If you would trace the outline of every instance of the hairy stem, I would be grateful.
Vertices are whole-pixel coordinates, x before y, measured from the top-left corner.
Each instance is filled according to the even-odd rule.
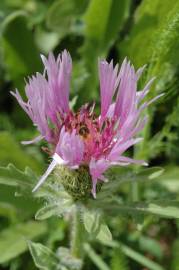
[[[79,207],[77,206],[75,206],[75,208],[73,212],[72,222],[71,235],[71,251],[72,255],[78,258],[80,258],[82,257],[82,253],[83,237],[83,225],[81,220],[80,219],[80,214]]]

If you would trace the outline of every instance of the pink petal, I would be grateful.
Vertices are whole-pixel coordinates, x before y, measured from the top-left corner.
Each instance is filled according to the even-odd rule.
[[[116,161],[121,154],[127,150],[127,149],[135,144],[139,143],[143,138],[138,138],[134,139],[130,139],[127,141],[118,140],[111,151],[107,157],[110,161]]]
[[[143,90],[137,92],[137,103],[138,103],[147,95],[152,84],[155,79],[155,77],[153,77],[145,86]]]
[[[101,102],[101,115],[102,119],[104,118],[107,113],[116,89],[119,83],[118,65],[116,65],[113,69],[113,63],[111,60],[110,64],[105,61],[99,61],[99,74],[100,84]]]
[[[146,65],[144,65],[144,66],[138,69],[136,73],[137,79],[138,80],[139,80],[142,74],[146,67]]]
[[[110,165],[108,161],[104,159],[98,160],[96,160],[92,158],[89,165],[90,172],[92,179],[93,185],[92,189],[92,193],[95,199],[96,197],[96,185],[98,180],[104,180],[103,176],[102,174],[108,169]]]
[[[48,59],[43,56],[41,56],[43,62],[45,67],[45,70],[47,73],[48,80],[50,92],[49,95],[50,95],[51,105],[52,110],[59,111],[62,113],[66,113],[69,112],[69,93],[70,81],[72,66],[72,61],[69,53],[65,50],[58,56],[57,60],[56,61],[54,55],[50,52]]]
[[[73,130],[73,132],[71,134],[67,132],[66,133],[64,127],[61,131],[59,141],[56,147],[56,148],[55,152],[60,156],[61,156],[63,160],[67,162],[68,165],[72,167],[80,165],[83,159],[84,151],[84,144],[81,138],[77,135],[76,134],[76,130]]]
[[[123,70],[121,70],[121,74],[123,74],[123,76],[121,76],[120,84],[118,90],[118,94],[117,94],[115,110],[114,114],[116,117],[120,117],[121,125],[123,124],[130,113],[132,113],[136,106],[136,101],[135,103],[136,95],[137,83],[137,79],[134,68],[132,65],[131,67],[129,62],[125,65],[123,66]]]

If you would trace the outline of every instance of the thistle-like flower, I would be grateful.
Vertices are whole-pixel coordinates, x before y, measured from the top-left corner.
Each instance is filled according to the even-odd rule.
[[[130,147],[141,141],[143,139],[135,137],[143,128],[148,118],[141,115],[143,111],[148,105],[159,97],[158,96],[148,102],[142,102],[146,96],[153,81],[153,78],[147,83],[143,90],[137,92],[137,83],[145,67],[140,68],[135,72],[134,67],[125,58],[120,69],[117,65],[113,67],[113,62],[99,61],[99,73],[101,104],[101,113],[97,116],[94,112],[94,105],[85,104],[76,112],[72,111],[69,106],[69,96],[70,80],[72,68],[72,61],[69,53],[65,50],[56,59],[51,52],[47,58],[42,55],[42,60],[45,68],[43,75],[37,72],[26,84],[25,91],[28,99],[26,103],[23,101],[18,91],[11,93],[15,97],[21,106],[31,119],[40,133],[38,137],[31,141],[22,142],[25,144],[36,142],[42,139],[46,140],[51,146],[52,151],[50,153],[52,161],[44,175],[41,178],[34,189],[34,191],[41,186],[51,172],[59,165],[74,171],[79,171],[85,168],[91,182],[91,190],[94,197],[96,197],[96,185],[98,181],[105,181],[104,172],[110,167],[116,165],[124,166],[133,163],[147,165],[144,161],[134,159],[124,156],[124,152]]]

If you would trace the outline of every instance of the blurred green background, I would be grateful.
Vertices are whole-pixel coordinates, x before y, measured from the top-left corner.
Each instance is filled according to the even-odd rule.
[[[126,201],[141,200],[146,201],[152,199],[177,201],[179,197],[179,62],[179,0],[173,0],[50,0],[0,0],[0,7],[0,175],[0,269],[17,270],[21,269],[25,270],[37,269],[31,257],[25,239],[41,242],[53,250],[62,245],[67,245],[69,228],[67,221],[55,217],[45,221],[37,222],[34,217],[37,210],[42,203],[40,199],[34,201],[28,192],[24,197],[19,192],[15,180],[20,179],[25,181],[29,177],[30,172],[23,173],[17,170],[24,171],[28,165],[38,177],[44,171],[48,163],[48,157],[40,150],[44,143],[24,147],[19,142],[33,138],[37,133],[31,122],[9,92],[17,87],[24,98],[25,78],[42,69],[40,54],[48,54],[51,50],[56,55],[64,49],[69,50],[73,60],[73,71],[71,85],[71,99],[77,96],[76,108],[84,103],[95,100],[99,109],[99,86],[97,64],[98,58],[114,59],[114,63],[121,62],[127,56],[137,69],[147,63],[146,70],[139,84],[139,89],[144,86],[145,82],[155,75],[156,79],[150,91],[149,99],[164,91],[165,95],[148,109],[149,121],[142,135],[144,138],[143,142],[132,150],[134,156],[148,161],[151,166],[161,166],[165,168],[164,176],[155,182],[142,183],[137,187],[137,191],[131,189],[129,185],[124,185],[119,192],[120,196],[124,197]],[[126,245],[121,247],[107,247],[99,243],[93,243],[94,251],[85,257],[83,269],[142,270],[179,270],[179,223],[177,219],[163,219],[155,216],[149,216],[141,218],[129,217],[117,216],[107,222],[116,241],[121,241]],[[6,168],[10,162],[15,165]],[[47,267],[39,269],[52,269]]]

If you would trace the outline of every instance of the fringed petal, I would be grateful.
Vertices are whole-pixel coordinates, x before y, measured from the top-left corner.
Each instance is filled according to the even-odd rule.
[[[116,143],[111,151],[107,157],[110,161],[114,161],[118,160],[118,157],[129,148],[134,145],[138,143],[144,139],[142,138],[138,138],[134,139],[131,139],[127,141],[122,141],[122,138],[120,142],[120,140]]]
[[[113,62],[111,61],[109,64],[105,61],[99,61],[99,75],[100,83],[101,103],[101,119],[103,120],[107,113],[110,105],[111,105],[113,96],[114,96],[115,91],[118,86],[119,82],[118,66],[117,64],[114,68],[113,66]]]
[[[59,111],[63,114],[69,112],[69,93],[70,81],[72,66],[72,62],[70,54],[65,50],[58,56],[57,61],[52,53],[49,54],[48,58],[42,55],[41,57],[45,67],[45,71],[47,74],[50,93],[49,92],[50,97],[51,105],[50,103],[51,110],[55,110],[55,113]]]

